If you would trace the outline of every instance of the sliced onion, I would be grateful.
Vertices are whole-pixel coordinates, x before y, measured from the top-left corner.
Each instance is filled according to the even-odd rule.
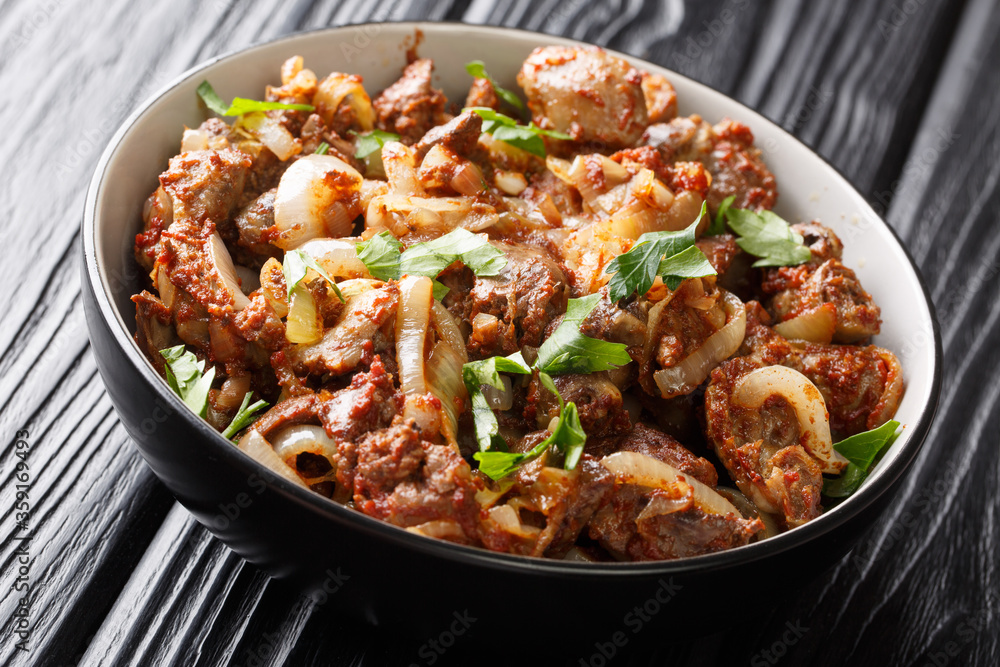
[[[661,182],[651,170],[642,168],[633,179],[631,183],[633,195],[650,207],[662,210],[668,210],[674,202],[674,194],[668,187]]]
[[[599,463],[615,475],[618,481],[646,487],[669,490],[679,484],[690,486],[693,491],[694,503],[705,512],[714,514],[742,516],[733,504],[713,489],[690,475],[683,473],[667,463],[646,455],[635,452],[622,451],[611,454],[603,458]]]
[[[430,392],[439,399],[443,413],[442,430],[446,440],[457,448],[458,418],[465,407],[467,392],[464,383],[462,373],[465,356],[464,344],[461,348],[461,354],[457,352],[444,340],[440,340],[433,349],[426,363],[426,380]]]
[[[318,311],[314,298],[310,290],[301,284],[292,291],[286,325],[286,339],[292,343],[309,345],[320,341],[323,336],[323,322]]]
[[[830,302],[805,311],[794,317],[779,323],[773,327],[775,332],[789,340],[798,340],[822,344],[830,344],[836,328],[836,306]]]
[[[364,131],[369,131],[373,129],[375,116],[370,97],[362,86],[362,80],[360,76],[333,72],[319,83],[313,103],[323,118],[327,125],[333,125],[338,107],[343,103],[347,103],[354,113],[357,129]]]
[[[337,442],[328,436],[324,428],[320,426],[310,425],[293,425],[278,432],[271,437],[271,444],[276,454],[291,466],[300,453],[309,453],[323,456],[335,467],[337,449]]]
[[[421,276],[406,276],[399,282],[400,294],[400,301],[396,319],[396,352],[401,390],[406,396],[416,396],[426,394],[428,389],[425,377],[425,349],[430,319],[431,305],[433,301],[433,286],[430,278]]]
[[[891,351],[874,346],[873,350],[883,361],[887,367],[886,383],[879,401],[868,418],[867,428],[872,429],[882,425],[894,416],[902,397],[904,388],[902,368],[898,359]]]
[[[576,186],[570,174],[572,167],[572,163],[564,159],[558,158],[551,156],[546,156],[546,168],[566,184]]]
[[[432,520],[416,526],[407,527],[406,530],[410,532],[430,537],[441,539],[462,541],[466,540],[465,533],[457,521],[450,519]]]
[[[239,311],[246,307],[250,301],[240,288],[240,281],[229,253],[218,232],[214,232],[208,245],[212,261],[225,287],[232,296],[234,310]]]
[[[795,411],[800,431],[800,442],[807,452],[821,464],[824,473],[839,473],[848,463],[847,459],[833,449],[829,423],[829,417],[822,394],[808,378],[798,371],[784,366],[770,366],[754,370],[740,379],[733,389],[732,402],[738,406],[755,410],[760,408],[769,397],[778,396],[784,398]]]
[[[260,463],[280,476],[302,487],[307,488],[305,483],[299,475],[279,457],[267,440],[255,430],[250,428],[240,441],[238,447]]]
[[[514,171],[496,170],[494,176],[494,181],[497,187],[504,192],[510,195],[516,196],[521,194],[527,187],[527,181],[522,173]]]
[[[384,144],[381,151],[382,162],[389,184],[390,191],[404,197],[411,196],[419,196],[426,193],[418,177],[416,155],[413,149],[397,141],[389,141]]]
[[[308,241],[297,248],[311,257],[333,278],[372,278],[366,266],[357,255],[357,238],[341,239],[319,238]]]
[[[508,376],[502,375],[501,380],[504,389],[499,389],[490,385],[482,385],[482,393],[491,409],[504,411],[510,410],[513,404],[513,395],[511,381]]]
[[[242,115],[237,125],[242,129],[249,133],[269,149],[282,161],[286,161],[291,157],[301,152],[302,146],[301,141],[293,136],[277,119],[272,118],[261,112],[253,112]]]
[[[516,510],[509,505],[505,504],[490,509],[487,513],[488,519],[493,521],[502,530],[511,534],[524,538],[534,538],[542,531],[538,528],[533,526],[523,524],[520,519]]]
[[[272,257],[265,262],[260,272],[259,281],[266,300],[279,318],[285,318],[288,314],[287,289],[284,280],[281,261]]]
[[[710,372],[716,365],[736,352],[739,348],[745,335],[746,317],[744,306],[736,296],[728,292],[724,292],[722,299],[727,318],[726,325],[708,337],[700,347],[674,366],[654,372],[653,376],[663,398],[670,398],[691,392],[707,378]],[[650,311],[651,331],[655,331],[655,324]]]
[[[283,63],[280,69],[282,84],[286,85],[291,82],[294,77],[304,68],[304,59],[300,56],[296,55],[289,58]]]
[[[209,149],[208,139],[208,135],[199,129],[192,129],[185,127],[182,137],[181,147],[180,149],[182,153],[191,151],[204,150]]]
[[[251,390],[250,383],[250,376],[246,374],[241,375],[231,375],[224,381],[221,389],[216,396],[215,401],[218,406],[229,409],[235,409],[239,407],[247,392]]]
[[[151,276],[154,281],[161,300],[168,309],[173,310],[173,306],[176,295],[176,288],[170,280],[168,272],[162,263],[157,262],[154,266]]]
[[[282,175],[274,201],[275,227],[279,233],[273,244],[285,250],[294,249],[310,239],[322,237],[343,237],[352,234],[354,220],[360,212],[359,193],[363,179],[355,169],[334,156],[313,154],[296,160]]]
[[[456,169],[455,174],[450,182],[451,187],[457,192],[463,195],[470,196],[474,196],[483,192],[486,188],[485,180],[481,171],[474,163],[465,160],[462,165]]]
[[[240,282],[240,289],[248,298],[255,291],[261,287],[260,283],[259,274],[252,269],[241,265],[234,265],[235,272]]]

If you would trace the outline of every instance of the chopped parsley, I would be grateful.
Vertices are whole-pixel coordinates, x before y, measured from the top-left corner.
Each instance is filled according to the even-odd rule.
[[[823,495],[833,498],[837,498],[849,496],[856,492],[869,474],[871,466],[880,453],[897,438],[900,432],[900,423],[891,419],[880,427],[851,436],[833,445],[834,449],[848,459],[848,465],[839,477],[824,480]]]
[[[697,227],[707,208],[703,202],[701,211],[695,220],[684,230],[673,232],[651,232],[642,234],[630,250],[614,258],[605,268],[605,272],[612,275],[609,285],[609,298],[614,303],[634,293],[644,295],[651,287],[657,275],[661,276],[668,288],[675,291],[683,279],[715,275],[717,273],[702,251],[695,246]]]
[[[160,351],[161,356],[166,360],[165,373],[168,384],[171,388],[191,410],[203,418],[207,415],[208,394],[215,376],[215,370],[214,366],[205,371],[205,361],[199,359],[182,344],[177,346],[165,349]]]
[[[535,367],[542,372],[554,375],[573,373],[584,374],[613,369],[631,363],[631,358],[626,351],[627,345],[620,343],[613,343],[589,337],[580,332],[580,325],[594,309],[602,297],[598,292],[578,299],[570,299],[567,304],[567,310],[563,320],[554,332],[539,348]]]
[[[244,397],[241,405],[232,421],[222,433],[223,437],[234,440],[236,435],[253,421],[253,415],[257,412],[269,406],[269,404],[263,400],[259,400],[253,404],[248,405],[253,392],[247,392]]]
[[[498,389],[504,388],[499,372],[529,375],[530,370],[519,352],[507,357],[495,357],[466,363],[463,367],[463,380],[470,396],[476,436],[480,451],[506,451],[506,444],[499,434],[498,422],[481,389],[482,385],[488,385]]]
[[[752,267],[789,266],[805,263],[813,257],[811,251],[804,243],[803,237],[790,229],[789,223],[776,214],[767,210],[756,213],[750,210],[733,208],[731,198],[724,201],[719,213],[725,216],[730,228],[739,236],[737,243],[742,250],[759,258]],[[718,217],[714,228],[719,228]]]
[[[447,267],[457,261],[462,262],[478,276],[493,276],[498,274],[507,263],[506,257],[483,237],[462,228],[458,228],[434,240],[415,244],[401,252],[401,243],[387,231],[383,231],[370,239],[357,245],[357,254],[374,277],[383,280],[398,279],[405,275],[424,276],[435,278]],[[435,289],[435,299],[442,289],[447,293],[447,288],[436,282]]]
[[[400,135],[376,129],[369,132],[363,133],[350,132],[356,136],[356,142],[355,146],[356,150],[354,157],[358,159],[365,159],[374,153],[379,152],[387,141],[400,141]]]
[[[237,97],[227,106],[219,96],[209,82],[205,80],[197,87],[197,92],[208,108],[221,116],[240,116],[250,113],[278,109],[284,109],[308,111],[314,111],[315,107],[307,104],[291,104],[275,102],[259,101]]]
[[[543,129],[531,122],[527,126],[519,125],[515,119],[489,108],[479,107],[469,107],[462,111],[473,111],[483,118],[482,132],[493,135],[493,138],[504,142],[538,156],[544,158],[546,154],[544,142],[541,136],[546,136],[563,140],[572,140],[572,136],[559,132]]]
[[[293,291],[306,276],[308,269],[313,269],[329,283],[340,301],[345,304],[344,297],[335,282],[313,258],[302,250],[297,249],[286,252],[282,265],[282,271],[286,282],[288,299],[290,300]]]

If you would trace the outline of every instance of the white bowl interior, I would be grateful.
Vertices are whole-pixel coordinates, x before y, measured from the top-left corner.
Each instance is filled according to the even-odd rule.
[[[320,78],[333,70],[360,74],[372,96],[395,80],[406,62],[405,49],[414,42],[413,26],[384,24],[341,28],[298,35],[224,58],[189,73],[160,92],[129,119],[112,141],[96,205],[95,248],[99,265],[105,267],[104,285],[125,332],[134,332],[134,308],[129,299],[138,285],[141,272],[131,255],[135,235],[140,230],[143,201],[153,190],[170,157],[178,152],[183,126],[196,127],[206,118],[196,95],[196,87],[207,78],[224,100],[239,96],[261,99],[265,85],[280,82],[279,67],[286,58],[300,54]],[[624,56],[646,69],[667,76],[677,90],[681,115],[696,113],[713,123],[727,116],[750,126],[778,182],[780,194],[777,212],[790,221],[817,219],[836,230],[845,243],[845,263],[856,270],[862,282],[882,309],[882,332],[874,342],[895,352],[902,362],[907,389],[895,419],[906,425],[916,425],[932,394],[935,353],[932,319],[917,276],[898,241],[863,199],[830,165],[773,123],[722,94],[673,72]],[[420,56],[434,59],[436,83],[451,100],[462,103],[471,80],[463,65],[474,58],[485,61],[489,72],[503,85],[512,88],[522,61],[537,45],[575,43],[570,40],[512,30],[452,24],[421,24]],[[906,448],[911,432],[905,431],[883,459],[886,464]],[[882,464],[869,481],[887,468]]]

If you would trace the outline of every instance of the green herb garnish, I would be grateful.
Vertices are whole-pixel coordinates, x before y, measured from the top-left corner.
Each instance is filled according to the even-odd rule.
[[[279,109],[284,109],[308,111],[314,111],[316,107],[306,104],[290,104],[274,102],[259,101],[237,97],[227,106],[215,91],[209,82],[205,80],[197,87],[197,92],[208,108],[221,116],[241,116],[248,113]]]
[[[290,300],[293,291],[306,276],[308,269],[313,269],[331,285],[337,297],[342,303],[346,303],[342,294],[335,282],[317,262],[309,255],[303,251],[297,249],[286,252],[282,265],[282,271],[286,282],[288,299]]]
[[[239,409],[231,422],[222,433],[225,438],[235,440],[234,436],[253,421],[253,415],[262,409],[268,407],[268,403],[260,399],[252,405],[248,405],[253,392],[247,392],[244,397],[241,405]]]
[[[613,369],[631,362],[631,358],[626,351],[627,345],[620,343],[613,343],[586,336],[580,332],[580,325],[594,309],[602,297],[598,292],[578,299],[569,299],[564,319],[550,337],[546,339],[538,351],[538,357],[535,365],[540,371],[554,375],[573,373],[584,374]]]
[[[736,196],[732,195],[722,201],[715,216],[706,232],[706,236],[714,236],[726,233],[726,213],[734,201]]]
[[[695,231],[706,210],[704,202],[701,211],[695,220],[686,229],[675,232],[653,232],[642,234],[630,250],[614,258],[605,269],[605,273],[613,274],[609,284],[609,299],[615,303],[633,293],[644,295],[651,287],[657,275],[662,276],[668,288],[675,291],[683,279],[715,275],[717,273],[702,251],[695,246]]]
[[[504,389],[499,373],[530,374],[530,370],[518,351],[508,357],[495,357],[466,363],[463,367],[463,380],[470,396],[476,436],[480,451],[506,451],[506,443],[499,435],[498,422],[481,389],[482,385],[489,385],[497,389]]]
[[[757,213],[747,209],[738,209],[726,206],[724,212],[730,228],[739,235],[737,243],[744,251],[759,258],[752,266],[759,267],[799,265],[808,261],[813,257],[810,249],[804,245],[803,237],[791,230],[789,224],[779,216],[768,210]]]
[[[546,154],[542,135],[563,140],[572,140],[572,136],[559,132],[542,129],[532,122],[526,126],[518,124],[516,120],[492,109],[483,107],[468,107],[462,111],[473,111],[483,118],[482,132],[492,135],[494,139],[499,140],[543,158]]]
[[[871,467],[877,456],[898,437],[900,424],[896,420],[891,420],[880,427],[851,436],[833,445],[834,449],[848,459],[849,464],[838,478],[824,480],[823,494],[832,498],[846,497],[855,493],[867,477]]]
[[[522,112],[525,110],[525,106],[519,97],[513,92],[498,85],[496,81],[487,73],[484,62],[475,59],[474,61],[467,63],[465,67],[467,72],[474,77],[488,80],[499,97]]]
[[[356,150],[354,157],[362,160],[366,158],[377,151],[380,151],[386,142],[400,140],[400,136],[396,134],[376,129],[365,133],[350,132],[357,137],[355,146]]]
[[[330,147],[328,143],[324,141],[319,144],[313,154],[320,155],[326,155]]]
[[[215,376],[215,369],[213,365],[205,372],[205,361],[199,359],[183,345],[179,345],[159,351],[165,360],[166,378],[169,386],[182,400],[190,409],[203,418],[207,415],[208,394]]]
[[[382,280],[398,279],[404,275],[424,276],[435,278],[447,267],[457,261],[462,262],[478,276],[496,276],[507,263],[505,256],[485,239],[462,228],[456,229],[434,240],[415,244],[401,252],[401,243],[386,230],[357,246],[357,254],[373,276]],[[434,293],[447,292],[447,288],[437,282]]]

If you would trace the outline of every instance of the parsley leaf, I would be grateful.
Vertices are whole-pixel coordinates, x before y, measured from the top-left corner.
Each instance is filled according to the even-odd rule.
[[[401,244],[389,231],[383,231],[364,242],[360,242],[356,246],[357,255],[366,266],[370,274],[374,277],[381,280],[397,280],[401,277],[399,264],[401,252]]]
[[[752,266],[757,267],[798,265],[808,261],[813,257],[810,249],[804,245],[802,236],[791,231],[788,223],[771,211],[763,211],[759,214],[750,210],[727,207],[725,212],[730,228],[738,234],[737,244],[746,252],[759,258]]]
[[[560,132],[542,129],[532,122],[526,126],[518,124],[516,120],[492,109],[483,107],[467,107],[463,111],[473,111],[483,118],[482,132],[493,135],[495,139],[502,141],[540,157],[546,157],[544,142],[541,137],[546,136],[563,140],[572,140],[571,136]]]
[[[716,275],[716,272],[700,249],[695,246],[696,229],[706,210],[704,202],[700,213],[687,228],[674,232],[649,232],[641,235],[629,251],[614,258],[605,269],[605,273],[613,274],[609,284],[609,298],[615,303],[634,292],[643,295],[651,288],[656,276],[660,275],[671,290],[675,290],[684,278],[689,278]]]
[[[215,370],[214,366],[205,371],[205,361],[199,359],[182,344],[174,347],[159,351],[166,363],[166,376],[168,384],[187,406],[204,419],[207,413],[208,394],[215,376]]]
[[[563,321],[539,349],[535,367],[542,372],[554,375],[573,373],[586,374],[615,368],[627,364],[632,361],[626,350],[626,345],[588,337],[580,332],[580,325],[594,309],[601,298],[599,292],[582,298],[569,300]]]
[[[253,392],[246,392],[239,409],[231,422],[222,433],[223,437],[235,440],[234,436],[251,423],[254,414],[264,408],[268,407],[269,404],[263,400],[259,400],[252,405],[248,405]]]
[[[498,96],[512,106],[523,112],[526,108],[520,98],[513,92],[498,85],[496,81],[487,73],[484,61],[474,60],[465,65],[466,71],[472,76],[476,78],[486,79],[493,87]]]
[[[289,300],[293,291],[306,276],[308,269],[313,269],[329,283],[340,301],[346,303],[345,299],[335,282],[317,262],[309,255],[303,251],[297,249],[286,252],[282,265],[282,270],[286,283]]]
[[[330,147],[328,143],[324,141],[319,144],[313,154],[320,155],[326,155]]]
[[[358,159],[365,159],[370,155],[381,150],[385,143],[389,141],[400,141],[400,136],[396,134],[376,129],[365,133],[350,132],[357,137],[355,146],[356,150],[354,157]]]
[[[221,116],[239,116],[254,112],[278,109],[287,109],[309,111],[314,111],[316,107],[306,104],[291,104],[275,102],[259,101],[238,97],[234,98],[231,104],[227,106],[219,96],[209,82],[205,80],[197,88],[198,94],[209,109]]]
[[[851,436],[833,445],[834,449],[848,459],[849,463],[840,477],[824,480],[823,494],[832,498],[845,497],[855,493],[867,477],[871,467],[877,456],[898,437],[900,423],[892,419],[880,427]]]
[[[495,450],[503,451],[507,449],[504,440],[499,435],[498,422],[481,389],[482,385],[489,385],[499,389],[504,388],[499,373],[530,374],[530,370],[518,352],[508,357],[495,357],[466,363],[463,367],[463,380],[470,396],[476,436],[480,451]]]
[[[524,463],[541,455],[551,446],[555,445],[565,455],[564,468],[568,470],[574,469],[582,455],[587,436],[581,425],[577,408],[573,402],[565,404],[549,374],[540,373],[539,378],[543,385],[556,396],[559,401],[560,409],[557,424],[547,437],[528,452],[520,453],[501,451],[481,451],[474,454],[474,459],[479,462],[479,470],[494,480],[499,480],[511,473]]]
[[[504,254],[489,244],[485,238],[462,228],[457,228],[447,234],[430,241],[414,244],[400,255],[400,274],[418,275],[435,277],[455,261],[461,261],[478,276],[495,276],[508,264]]]
[[[735,195],[731,195],[722,201],[714,219],[706,232],[706,236],[714,236],[726,233],[726,213],[735,199]]]

